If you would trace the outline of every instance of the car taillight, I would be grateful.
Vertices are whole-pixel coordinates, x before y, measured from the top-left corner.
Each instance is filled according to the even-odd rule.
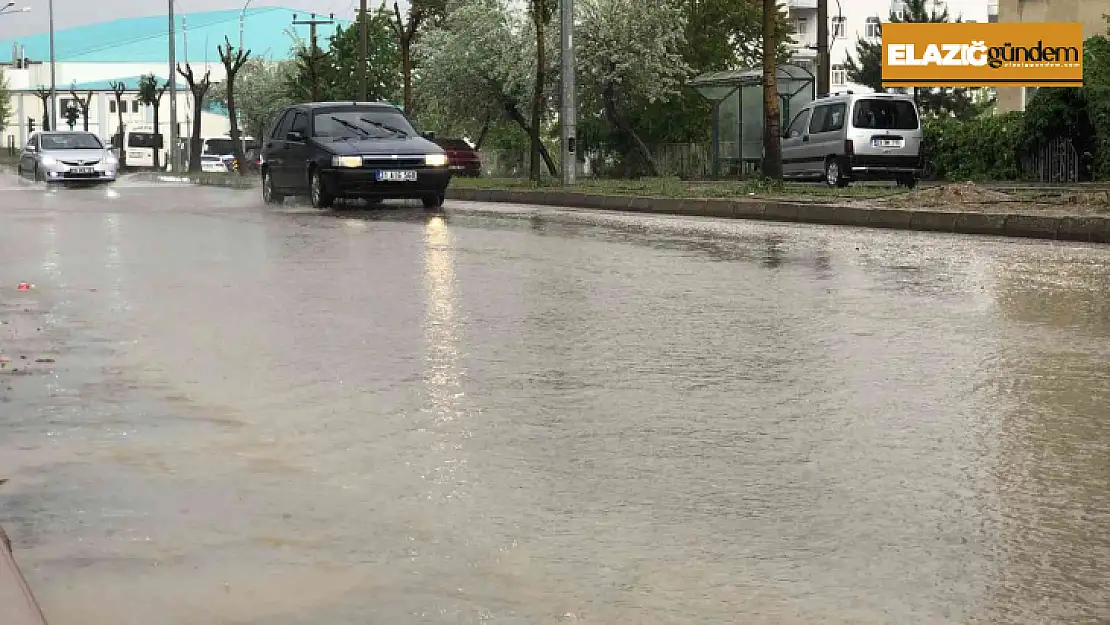
[[[844,153],[849,155],[854,154],[854,145],[853,140],[848,139],[844,141]]]

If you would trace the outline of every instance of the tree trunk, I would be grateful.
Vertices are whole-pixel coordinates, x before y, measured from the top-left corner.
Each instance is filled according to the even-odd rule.
[[[156,137],[161,137],[162,135],[160,131],[160,100],[152,103],[152,108],[154,132]],[[159,171],[161,167],[160,158],[162,149],[164,149],[164,141],[162,141],[160,146],[157,145],[153,151],[153,166],[156,171]]]
[[[640,159],[647,169],[650,176],[658,176],[658,166],[650,150],[632,126],[621,115],[617,106],[615,90],[613,85],[608,85],[603,92],[604,111],[609,121],[613,125],[633,143]]]
[[[539,182],[541,177],[540,160],[542,152],[541,134],[542,116],[545,103],[544,90],[546,76],[544,59],[545,55],[543,12],[542,0],[533,0],[532,17],[535,29],[536,43],[536,66],[534,90],[532,98],[530,132],[531,145],[529,169],[530,177],[533,181]]]
[[[238,170],[240,175],[245,175],[247,170],[246,163],[246,159],[237,118],[236,105],[234,95],[234,73],[228,75],[227,80],[227,105],[230,123],[230,134],[233,144],[233,153],[238,165]]]
[[[201,169],[201,151],[202,143],[201,136],[202,128],[201,124],[203,111],[203,97],[198,97],[194,91],[193,98],[194,103],[193,110],[193,115],[192,130],[190,140],[190,145],[189,164],[188,171],[191,173],[198,173]]]
[[[404,110],[407,115],[411,115],[413,111],[412,67],[411,50],[411,36],[405,36],[401,42],[401,48],[403,80],[403,88]]]
[[[475,143],[475,151],[480,150],[488,132],[491,121],[489,115],[487,115],[480,131],[477,139]]]
[[[119,146],[119,151],[118,162],[119,170],[123,171],[126,166],[126,157],[127,147],[125,144],[125,128],[123,118],[122,99],[116,98],[117,108],[118,124]]]
[[[43,116],[42,131],[50,131],[51,129],[49,123],[49,102],[47,98],[42,99],[43,109]]]
[[[763,78],[764,130],[764,153],[762,171],[764,177],[778,180],[782,179],[782,164],[780,106],[777,85],[777,71],[775,30],[778,7],[778,0],[763,0],[763,21],[762,25],[763,43],[763,56],[762,60]]]
[[[506,113],[510,118],[516,124],[530,137],[532,136],[532,129],[528,122],[523,115],[511,101],[505,99],[504,104]],[[546,148],[541,143],[541,149],[539,153],[547,167],[548,171],[551,176],[557,176],[558,172],[557,168]]]

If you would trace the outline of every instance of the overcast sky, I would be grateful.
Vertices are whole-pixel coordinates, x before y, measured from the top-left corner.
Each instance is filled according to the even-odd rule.
[[[60,29],[119,18],[152,15],[166,15],[167,0],[54,0],[55,28]],[[26,13],[0,14],[0,40],[48,31],[47,0],[15,0],[15,8],[30,6],[32,11]],[[254,0],[250,6],[280,6],[319,13],[335,13],[338,17],[351,18],[360,0]],[[245,0],[176,0],[176,10],[184,13],[226,9],[241,9]],[[367,0],[371,7],[377,7],[382,0]],[[0,6],[7,4],[8,0],[0,0]],[[408,3],[404,0],[400,2],[403,9]]]

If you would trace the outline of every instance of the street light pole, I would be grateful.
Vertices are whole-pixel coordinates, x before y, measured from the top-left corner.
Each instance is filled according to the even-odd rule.
[[[53,0],[49,0],[48,5],[50,70],[50,80],[51,80],[49,113],[50,113],[50,124],[49,128],[53,130],[57,119],[56,110],[56,69],[55,46],[55,34],[54,19]]]
[[[170,167],[171,171],[177,172],[179,165],[177,108],[176,55],[175,46],[176,42],[174,4],[174,0],[168,0],[169,62],[170,115]]]
[[[817,94],[819,98],[829,94],[830,72],[830,60],[828,0],[818,0],[817,9],[817,50]]]
[[[574,0],[561,0],[561,52],[562,96],[560,118],[562,181],[564,185],[574,185],[576,176],[576,107],[575,88],[576,82],[573,34],[574,20]]]
[[[244,35],[245,13],[247,9],[253,0],[246,0],[240,14],[239,25],[239,50],[244,50]]]

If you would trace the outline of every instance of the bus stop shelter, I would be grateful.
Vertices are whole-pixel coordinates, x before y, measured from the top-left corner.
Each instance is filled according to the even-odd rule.
[[[707,73],[698,76],[687,84],[713,104],[712,117],[713,124],[711,168],[714,179],[720,176],[722,161],[738,166],[741,176],[752,170],[762,161],[764,120],[763,111],[763,73],[760,67]],[[801,108],[815,99],[816,86],[814,74],[805,68],[781,63],[777,70],[777,88],[780,101],[781,121],[784,127]]]

